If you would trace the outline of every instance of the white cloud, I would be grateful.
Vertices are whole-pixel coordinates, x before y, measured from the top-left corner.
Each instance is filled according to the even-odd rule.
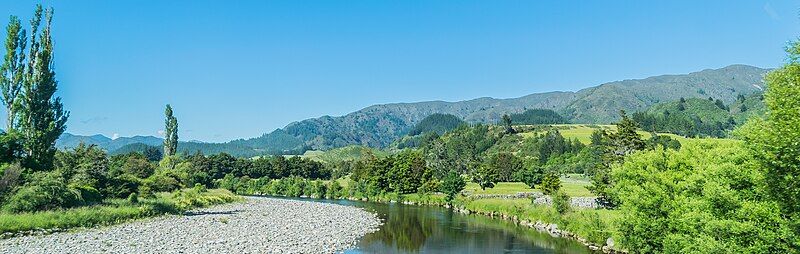
[[[118,133],[114,133],[111,138],[113,140],[115,140],[119,138],[119,134]]]
[[[157,131],[158,135],[163,136],[165,132],[164,130],[159,130]]]
[[[766,14],[772,18],[774,20],[779,20],[780,18],[780,17],[777,13],[771,6],[769,3],[766,3],[763,7],[764,10]]]

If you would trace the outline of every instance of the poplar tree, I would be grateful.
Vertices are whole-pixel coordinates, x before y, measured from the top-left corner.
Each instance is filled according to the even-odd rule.
[[[55,78],[55,73],[53,69],[53,43],[51,37],[51,28],[53,13],[52,7],[45,12],[45,22],[42,32],[37,34],[38,29],[41,24],[43,11],[41,5],[37,5],[36,11],[31,21],[31,33],[28,65],[24,76],[21,95],[19,99],[19,130],[23,138],[23,149],[27,156],[28,166],[36,170],[42,170],[51,168],[55,151],[56,153],[55,143],[58,138],[66,129],[66,122],[69,116],[69,112],[64,110],[59,96],[54,96],[58,83]]]
[[[177,150],[178,136],[177,132],[178,130],[178,126],[177,119],[173,115],[173,111],[171,106],[167,103],[165,111],[165,121],[164,156],[170,156],[175,155]]]
[[[23,83],[25,71],[25,58],[26,38],[25,31],[22,27],[19,18],[12,15],[6,28],[7,36],[5,42],[5,48],[6,52],[3,59],[2,65],[0,65],[0,90],[3,96],[0,99],[6,108],[7,114],[6,132],[16,129],[15,122],[17,118],[17,98],[19,97]]]

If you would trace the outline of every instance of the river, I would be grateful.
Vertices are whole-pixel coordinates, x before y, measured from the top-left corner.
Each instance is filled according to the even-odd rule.
[[[319,202],[335,203],[343,205],[360,207],[377,214],[384,221],[379,231],[364,236],[360,241],[357,248],[344,252],[348,254],[375,253],[542,253],[579,254],[592,253],[588,248],[575,241],[551,236],[507,221],[485,217],[480,215],[464,215],[445,208],[429,206],[406,205],[395,203],[388,204],[343,200],[313,200]]]

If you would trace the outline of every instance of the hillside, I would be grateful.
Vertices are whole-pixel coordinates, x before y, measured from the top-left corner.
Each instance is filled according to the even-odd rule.
[[[704,99],[693,98],[661,103],[654,105],[644,112],[633,113],[632,117],[643,129],[664,132],[668,132],[691,137],[699,136],[722,137],[727,136],[729,131],[742,124],[749,118],[755,115],[764,115],[765,107],[762,96],[758,94],[747,96],[738,96],[732,104],[726,104],[720,100],[716,100],[712,98]]]
[[[616,121],[620,108],[629,112],[641,112],[658,103],[676,101],[680,98],[709,98],[720,99],[727,105],[735,104],[739,95],[760,94],[764,87],[762,77],[769,70],[745,65],[732,65],[719,69],[710,69],[683,75],[665,75],[647,78],[611,82],[573,92],[553,92],[532,94],[517,98],[497,99],[487,97],[455,102],[433,101],[410,103],[398,103],[375,105],[341,116],[324,116],[291,123],[282,128],[255,138],[234,140],[226,143],[203,143],[195,142],[181,143],[179,150],[193,152],[198,150],[210,154],[224,151],[234,155],[248,157],[267,153],[296,154],[306,150],[324,150],[352,145],[358,145],[381,148],[386,147],[398,138],[407,134],[427,116],[437,113],[453,115],[469,123],[494,123],[504,114],[521,113],[529,109],[550,109],[564,117],[570,123],[608,124]],[[142,141],[121,139],[110,141],[107,137],[85,136],[79,138],[66,134],[57,142],[60,148],[77,145],[80,140],[90,143],[96,143],[108,150],[114,150],[128,144],[139,143],[157,146],[162,141],[153,139]],[[751,102],[746,102],[746,107],[757,106]]]
[[[435,113],[452,114],[470,123],[483,122],[495,122],[504,114],[519,113],[529,109],[552,109],[574,123],[610,123],[616,120],[620,108],[630,112],[642,111],[659,102],[675,101],[682,97],[687,98],[705,98],[712,97],[728,104],[733,103],[739,94],[747,95],[762,92],[764,86],[762,77],[769,70],[745,65],[733,65],[718,69],[712,69],[681,75],[666,75],[647,78],[612,82],[574,92],[554,92],[533,94],[517,98],[505,99],[483,98],[457,102],[432,101],[427,102],[374,105],[346,115],[337,117],[325,116],[292,123],[281,129],[278,135],[291,135],[312,149],[321,150],[355,144],[376,147],[385,147],[399,137],[409,132],[413,126],[427,116]],[[245,142],[257,143],[261,140],[272,138],[272,133]]]

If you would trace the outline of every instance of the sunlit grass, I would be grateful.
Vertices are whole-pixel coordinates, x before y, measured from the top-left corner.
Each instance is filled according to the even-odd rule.
[[[56,228],[65,229],[79,227],[88,227],[115,224],[131,220],[167,214],[179,214],[189,209],[237,201],[242,199],[227,190],[217,189],[201,192],[191,189],[187,189],[174,193],[160,193],[151,198],[143,198],[135,204],[123,199],[113,199],[105,200],[102,204],[76,208],[28,213],[0,213],[0,233],[25,231],[39,229],[51,229]]]

